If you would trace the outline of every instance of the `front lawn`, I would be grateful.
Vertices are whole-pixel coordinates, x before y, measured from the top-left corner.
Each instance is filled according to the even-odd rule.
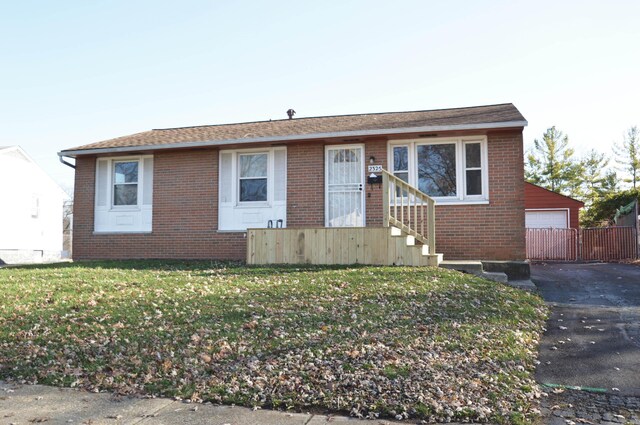
[[[253,267],[207,262],[140,262],[98,262],[0,269],[0,378],[62,386],[76,386],[95,391],[109,390],[125,394],[146,394],[252,406],[339,411],[358,416],[385,416],[434,420],[461,420],[518,422],[532,418],[538,391],[533,375],[538,341],[547,311],[539,297],[499,284],[449,270],[430,268],[358,267],[354,268],[301,267]]]

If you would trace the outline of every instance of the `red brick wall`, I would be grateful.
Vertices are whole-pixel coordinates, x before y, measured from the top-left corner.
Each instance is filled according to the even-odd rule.
[[[525,209],[555,209],[560,208],[569,210],[569,226],[576,229],[580,227],[579,222],[579,209],[584,206],[584,203],[573,199],[550,191],[535,185],[526,182],[524,187],[525,199]]]
[[[288,145],[287,150],[287,227],[324,227],[325,223],[324,218],[324,143],[305,143],[304,144]]]
[[[444,254],[445,259],[472,259],[517,260],[525,259],[524,210],[523,145],[521,131],[498,131],[488,133],[489,191],[489,205],[447,205],[441,204],[436,206],[436,252]],[[367,201],[367,226],[378,226],[382,224],[381,189],[376,186]],[[387,144],[385,140],[366,145],[367,159],[373,151],[377,162],[386,168]],[[372,192],[368,186],[367,191]]]
[[[382,207],[382,190],[380,185],[371,185],[365,184],[366,200],[366,225],[370,227],[381,227],[383,222]],[[385,169],[389,169],[387,162],[387,138],[372,141],[365,144],[365,168],[369,163],[369,159],[372,155],[375,158],[374,165],[381,165]]]
[[[444,253],[446,259],[473,259],[518,260],[525,259],[524,208],[523,145],[521,132],[488,132],[489,200],[489,205],[441,205],[436,207],[436,251]]]
[[[153,227],[151,234],[93,234],[95,170],[95,158],[77,158],[75,179],[73,259],[167,258],[188,259],[244,259],[246,254],[246,242],[243,233],[217,233],[218,165],[218,150],[195,150],[193,151],[161,152],[154,154]]]
[[[325,155],[325,142],[312,142],[287,146],[287,163],[288,167],[287,182],[288,189],[287,198],[287,227],[325,227],[325,183],[324,179]],[[365,184],[363,189],[366,193],[365,197],[366,225],[372,227],[382,227],[382,189],[378,186],[370,186]],[[375,157],[375,164],[387,169],[387,138],[382,138],[368,140],[365,144],[365,163],[368,164],[371,156]]]
[[[75,259],[105,258],[185,258],[244,259],[246,251],[244,233],[217,233],[218,165],[218,150],[205,150],[159,151],[154,157],[153,233],[149,234],[131,234],[93,235],[93,221],[95,158],[77,158],[74,216],[74,244],[73,251]],[[436,207],[437,251],[443,253],[447,259],[489,259],[504,260],[525,258],[524,223],[524,194],[522,136],[520,130],[488,133],[490,201],[488,205],[441,205]],[[287,221],[289,227],[324,227],[324,141],[288,144],[287,153],[288,174]],[[367,226],[377,227],[382,225],[382,190],[380,186],[365,185]],[[378,138],[365,141],[365,163],[374,155],[375,163],[387,168],[387,138]]]

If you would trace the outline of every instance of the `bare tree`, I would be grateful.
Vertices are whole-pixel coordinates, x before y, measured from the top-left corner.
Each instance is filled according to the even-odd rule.
[[[73,222],[73,199],[68,199],[63,204],[63,250],[68,253],[70,257],[72,253]]]

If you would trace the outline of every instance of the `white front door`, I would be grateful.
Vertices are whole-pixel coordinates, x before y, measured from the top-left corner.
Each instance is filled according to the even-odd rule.
[[[362,145],[337,145],[326,147],[325,170],[326,193],[325,200],[325,223],[327,227],[361,227],[365,226],[364,195],[364,149]]]

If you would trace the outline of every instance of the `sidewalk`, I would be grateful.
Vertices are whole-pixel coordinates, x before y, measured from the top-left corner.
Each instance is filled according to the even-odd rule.
[[[340,416],[332,416],[298,413],[291,413],[267,410],[253,410],[249,408],[186,403],[169,399],[152,399],[119,397],[104,393],[96,394],[74,389],[59,388],[36,385],[17,385],[0,382],[0,425],[44,423],[48,425],[59,424],[113,425],[128,424],[153,425],[168,425],[172,424],[189,425],[211,424],[216,425],[316,425],[330,423],[359,423],[358,419]],[[379,425],[400,423],[383,420],[374,420],[365,423]]]

